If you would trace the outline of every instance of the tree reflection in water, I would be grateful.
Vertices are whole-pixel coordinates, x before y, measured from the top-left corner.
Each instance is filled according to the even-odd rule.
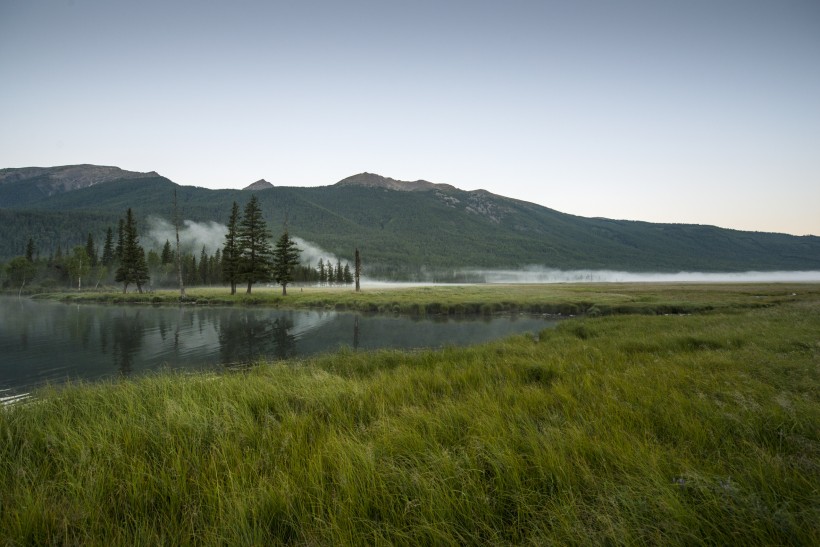
[[[267,355],[274,355],[280,359],[285,359],[296,355],[296,337],[289,332],[293,327],[293,322],[290,318],[280,317],[274,318],[261,316],[255,311],[234,310],[221,318],[219,328],[220,360],[225,365],[246,364]]]
[[[122,376],[129,376],[132,370],[135,355],[140,350],[145,329],[141,315],[138,310],[135,315],[131,316],[125,313],[113,317],[111,329],[112,330],[114,362]]]

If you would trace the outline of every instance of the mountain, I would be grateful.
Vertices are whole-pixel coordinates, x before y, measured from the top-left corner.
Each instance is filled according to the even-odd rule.
[[[355,175],[330,186],[303,188],[260,184],[265,189],[215,190],[178,185],[154,173],[145,173],[29,199],[24,205],[11,204],[0,196],[0,223],[4,228],[4,238],[0,238],[0,261],[23,253],[27,239],[32,236],[41,255],[84,242],[89,231],[101,242],[107,227],[114,227],[127,208],[132,207],[145,232],[150,217],[171,218],[171,197],[176,189],[181,214],[186,220],[227,222],[233,200],[244,206],[251,192],[257,196],[270,229],[276,236],[287,217],[290,233],[348,261],[359,246],[369,274],[409,278],[425,271],[450,271],[461,268],[516,268],[534,265],[559,269],[607,269],[633,271],[729,271],[820,270],[820,237],[739,231],[699,225],[665,224],[580,217],[484,191],[464,191],[449,185],[423,181],[405,182],[367,173]]]
[[[422,180],[412,181],[401,181],[385,177],[375,174],[364,172],[344,179],[333,185],[338,187],[357,186],[386,189],[400,191],[423,191],[435,189],[446,190],[458,190],[454,187],[446,184],[437,184]]]
[[[0,169],[0,208],[15,206],[22,206],[38,202],[45,198],[111,181],[143,178],[149,176],[158,176],[156,172],[144,173],[126,171],[116,167],[85,164],[44,168],[36,167]]]
[[[245,190],[262,190],[275,187],[273,184],[263,179],[261,179],[242,189]]]

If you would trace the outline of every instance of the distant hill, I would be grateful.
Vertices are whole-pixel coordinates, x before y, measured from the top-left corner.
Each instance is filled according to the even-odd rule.
[[[18,207],[36,203],[45,198],[111,181],[141,178],[149,176],[160,176],[155,172],[143,173],[127,171],[115,167],[84,164],[44,168],[36,167],[0,169],[0,208]]]
[[[449,185],[423,181],[405,182],[363,172],[329,186],[306,188],[259,184],[265,189],[225,190],[212,190],[178,185],[156,173],[130,174],[125,177],[29,198],[23,203],[9,201],[0,186],[0,221],[5,233],[0,242],[0,261],[23,253],[27,239],[33,237],[41,254],[48,255],[60,244],[63,249],[84,242],[88,231],[101,241],[107,226],[115,227],[118,218],[131,206],[143,225],[149,216],[171,219],[171,201],[175,188],[183,219],[226,223],[233,200],[244,206],[252,192],[258,197],[270,229],[277,235],[287,217],[290,232],[344,259],[352,260],[354,248],[360,248],[370,275],[411,277],[426,271],[444,272],[461,268],[514,268],[535,265],[559,269],[610,269],[641,272],[820,270],[820,237],[739,231],[699,225],[665,224],[580,217],[484,191],[464,191]],[[35,172],[30,180],[19,176],[13,183],[23,185],[44,175]]]

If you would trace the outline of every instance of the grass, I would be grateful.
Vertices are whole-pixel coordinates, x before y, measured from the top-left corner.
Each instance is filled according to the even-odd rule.
[[[457,545],[512,544],[820,544],[820,367],[820,300],[816,290],[758,288],[755,295],[738,288],[697,302],[721,310],[697,315],[631,315],[565,320],[555,329],[476,347],[418,352],[342,352],[302,361],[263,363],[246,371],[211,375],[158,375],[120,382],[77,386],[41,393],[35,402],[0,410],[0,544],[337,544]],[[648,293],[625,286],[613,289],[611,300],[649,298]],[[740,306],[750,296],[764,300],[765,307]],[[681,296],[672,288],[657,297],[671,301]],[[683,288],[687,294],[709,292],[699,287]]]
[[[457,315],[521,312],[569,315],[582,315],[696,313],[712,310],[763,307],[802,298],[820,297],[820,284],[645,284],[612,283],[601,284],[497,285],[453,285],[416,287],[366,288],[358,293],[349,288],[292,287],[284,298],[279,288],[256,287],[250,296],[241,291],[232,297],[226,288],[190,288],[185,291],[191,305],[233,305],[311,308],[422,315],[427,314]],[[67,292],[37,295],[37,297],[62,300],[68,302],[87,302],[161,304],[179,304],[179,291],[164,290],[153,293],[91,292]]]

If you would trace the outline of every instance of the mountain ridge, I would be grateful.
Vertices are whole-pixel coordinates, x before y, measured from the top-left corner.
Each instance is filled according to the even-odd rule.
[[[352,259],[353,248],[359,247],[367,258],[370,274],[408,278],[426,269],[487,268],[516,268],[537,265],[558,269],[616,269],[624,271],[726,271],[820,270],[820,237],[741,231],[701,225],[655,223],[580,217],[521,200],[499,196],[483,190],[469,191],[422,181],[410,190],[408,186],[379,175],[358,174],[328,186],[306,188],[277,186],[255,193],[271,230],[275,233],[287,218],[291,233],[345,259]],[[106,228],[115,224],[130,206],[143,224],[151,217],[171,218],[170,197],[176,190],[183,219],[226,223],[232,202],[244,203],[249,199],[245,190],[215,190],[179,185],[152,172],[137,178],[114,180],[48,196],[37,195],[25,203],[8,206],[0,183],[0,221],[7,229],[7,237],[0,239],[0,261],[23,253],[27,239],[31,236],[46,257],[59,245],[64,249],[84,242],[89,231],[100,242]]]
[[[0,169],[0,187],[26,181],[33,182],[47,196],[79,189],[114,180],[142,178],[150,176],[160,176],[155,171],[145,172],[128,171],[114,166],[102,166],[90,164],[71,165],[48,167],[38,167],[8,168]]]
[[[444,190],[460,190],[457,188],[448,184],[433,183],[425,180],[407,181],[398,180],[372,173],[363,172],[338,181],[334,186],[344,187],[347,186],[358,186],[387,189],[399,191],[423,191],[435,189]]]

